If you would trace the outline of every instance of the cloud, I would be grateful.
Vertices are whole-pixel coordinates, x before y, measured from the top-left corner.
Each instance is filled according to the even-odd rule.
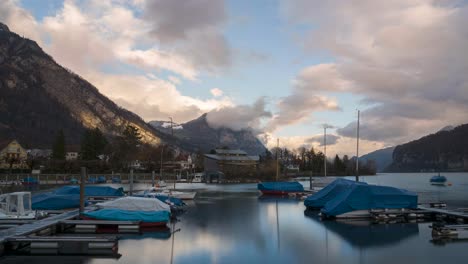
[[[319,146],[324,146],[324,136],[322,135],[316,135],[305,140],[306,143],[319,143]],[[330,146],[336,144],[341,137],[331,134],[327,134],[326,136],[326,140],[327,148],[330,144]]]
[[[175,50],[186,57],[190,59],[193,64],[210,71],[216,71],[221,67],[225,67],[231,65],[231,49],[221,30],[227,19],[227,14],[225,11],[225,2],[222,0],[199,0],[173,1],[153,0],[151,1],[146,1],[143,17],[151,26],[150,34],[164,45],[169,45]]]
[[[212,111],[207,114],[207,121],[210,126],[214,128],[226,127],[238,131],[244,129],[251,129],[258,133],[264,132],[263,131],[262,121],[266,118],[270,118],[272,116],[271,112],[265,110],[266,103],[264,98],[260,98],[252,105],[244,105],[228,106],[217,109]]]
[[[291,0],[282,3],[282,11],[291,23],[311,26],[300,40],[305,51],[313,53],[326,52],[333,58],[333,62],[315,65],[305,68],[297,77],[295,81],[296,89],[320,94],[339,93],[359,95],[366,105],[362,115],[361,136],[365,139],[390,143],[400,143],[417,138],[449,124],[467,123],[468,117],[462,113],[468,112],[468,54],[462,51],[468,44],[468,3],[457,1],[403,0],[389,1],[379,1],[365,0],[358,3],[351,1],[317,1]],[[355,135],[356,124],[352,122],[337,131],[339,135],[351,137]]]
[[[218,97],[223,95],[223,91],[221,89],[217,88],[214,88],[210,90],[211,94],[215,97]]]

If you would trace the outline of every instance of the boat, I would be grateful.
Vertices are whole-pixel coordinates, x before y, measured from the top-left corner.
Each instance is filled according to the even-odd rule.
[[[446,183],[447,179],[445,176],[441,176],[440,173],[439,174],[432,177],[431,176],[430,183],[433,185],[444,185]]]
[[[167,187],[167,186],[166,182],[162,180],[159,180],[157,181],[155,186],[158,187],[163,187],[161,188]]]
[[[85,196],[92,197],[120,197],[125,195],[123,191],[123,188],[115,188],[107,186],[85,186]],[[53,193],[59,195],[63,195],[80,194],[80,186],[64,186],[62,187],[57,189],[53,191]]]
[[[142,197],[151,198],[155,198],[171,206],[184,206],[185,204],[182,200],[178,198],[165,195],[158,193],[144,193],[146,194],[135,195],[135,197]]]
[[[42,212],[38,212],[34,210],[32,210],[31,205],[31,192],[14,192],[0,195],[0,220],[13,219],[35,219],[39,217],[46,216]]]
[[[202,183],[203,179],[203,173],[196,173],[193,175],[192,182],[193,183]]]
[[[161,227],[165,227],[170,219],[170,212],[164,211],[138,211],[134,210],[112,209],[100,209],[102,210],[91,211],[82,213],[84,219],[100,220],[117,221],[140,221],[140,227],[144,228]]]
[[[30,177],[25,177],[27,178],[23,178],[22,183],[23,185],[27,186],[31,186],[38,185],[39,183],[39,182],[36,178]]]
[[[95,204],[99,210],[87,212],[83,214],[85,218],[91,219],[102,220],[125,221],[141,221],[140,226],[143,227],[154,227],[165,226],[170,219],[170,214],[171,210],[170,206],[157,199],[138,197],[123,197],[117,199]]]
[[[80,194],[56,194],[52,192],[37,194],[32,197],[32,210],[61,210],[75,208],[79,208],[80,204]],[[85,200],[85,206],[87,203]]]
[[[368,184],[363,182],[357,182],[345,179],[337,179],[316,193],[310,196],[304,200],[304,205],[309,209],[320,209],[324,207],[327,202],[334,199],[343,192],[357,184]]]
[[[104,176],[98,176],[97,181],[97,183],[106,183],[107,181],[106,177]]]
[[[78,184],[79,180],[78,182],[78,179],[74,178],[71,178],[69,181],[70,184]]]
[[[298,192],[302,192],[304,191],[304,187],[298,182],[265,182],[261,183],[258,183],[257,187],[263,194],[268,195],[285,195],[289,193]]]
[[[369,217],[374,213],[384,212],[386,213],[397,212],[408,209],[417,209],[418,203],[418,198],[417,194],[406,190],[387,186],[381,186],[365,184],[354,184],[345,190],[341,191],[336,197],[328,201],[323,207],[320,212],[324,217],[348,218]]]
[[[165,188],[163,188],[151,187],[151,188],[147,190],[142,192],[141,194],[145,195],[152,194],[173,197],[183,200],[193,200],[195,197],[197,193],[195,192],[186,192],[176,191]]]
[[[112,177],[111,181],[113,182],[111,183],[121,183],[122,182],[120,178],[118,177]]]

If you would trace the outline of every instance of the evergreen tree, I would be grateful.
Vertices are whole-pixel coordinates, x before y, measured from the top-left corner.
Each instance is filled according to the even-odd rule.
[[[100,154],[103,154],[104,150],[108,143],[107,140],[99,129],[97,128],[91,130],[86,130],[83,137],[81,145],[81,160],[96,160]]]
[[[59,130],[59,132],[56,138],[52,148],[52,158],[58,160],[65,160],[65,139],[64,135],[63,130]]]

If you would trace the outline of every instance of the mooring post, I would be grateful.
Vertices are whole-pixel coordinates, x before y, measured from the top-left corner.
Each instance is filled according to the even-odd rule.
[[[152,174],[152,187],[156,186],[155,185],[155,172],[153,169]]]
[[[131,169],[130,172],[130,185],[129,194],[132,195],[133,193],[133,169]]]
[[[80,184],[80,209],[79,211],[80,215],[84,212],[85,196],[85,184],[87,171],[86,167],[81,167]]]

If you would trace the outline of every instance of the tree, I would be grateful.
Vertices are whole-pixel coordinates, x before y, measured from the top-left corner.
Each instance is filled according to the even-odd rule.
[[[106,147],[108,143],[107,140],[99,129],[97,128],[91,130],[86,130],[84,133],[81,145],[81,160],[96,160],[100,154],[103,154]]]
[[[58,134],[54,142],[52,149],[52,158],[58,160],[65,160],[65,137],[63,131],[64,130],[59,130]]]
[[[128,144],[131,146],[135,146],[135,147],[141,144],[141,139],[142,137],[137,127],[131,125],[127,125],[124,130],[123,133],[123,138],[126,142]]]

